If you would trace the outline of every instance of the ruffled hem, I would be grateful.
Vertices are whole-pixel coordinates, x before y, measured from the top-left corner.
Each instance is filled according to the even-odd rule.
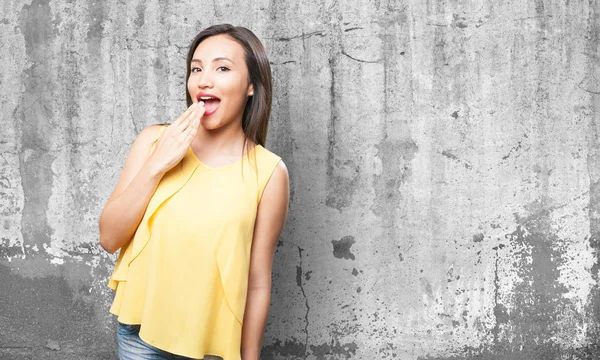
[[[128,273],[129,266],[141,252],[149,241],[151,235],[150,224],[152,217],[161,204],[162,204],[181,189],[191,177],[199,165],[184,156],[181,162],[164,175],[148,205],[145,213],[133,237],[127,244],[122,247],[112,275],[107,285],[115,291],[118,281],[126,281]]]
[[[225,295],[225,299],[229,308],[236,319],[241,324],[243,324],[247,292],[249,268],[249,260],[247,256],[243,256],[242,252],[245,252],[242,246],[229,243],[224,243],[229,246],[218,246],[216,253],[216,262],[223,291]]]

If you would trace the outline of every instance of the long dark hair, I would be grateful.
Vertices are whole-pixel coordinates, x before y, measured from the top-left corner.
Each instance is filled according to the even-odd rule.
[[[265,49],[263,45],[253,32],[244,27],[227,24],[217,24],[209,27],[201,31],[193,40],[189,48],[187,60],[186,84],[191,72],[191,61],[196,48],[203,40],[216,35],[226,35],[241,45],[244,50],[246,63],[249,75],[249,81],[253,86],[253,95],[247,100],[242,119],[242,128],[245,135],[244,147],[248,139],[265,147],[272,102],[272,81],[271,70]],[[186,85],[186,100],[188,108],[193,102]]]

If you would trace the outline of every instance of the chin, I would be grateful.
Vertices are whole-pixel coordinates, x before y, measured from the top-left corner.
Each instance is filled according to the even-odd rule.
[[[204,129],[209,130],[216,130],[222,127],[224,125],[217,119],[202,119],[201,121],[201,125]]]

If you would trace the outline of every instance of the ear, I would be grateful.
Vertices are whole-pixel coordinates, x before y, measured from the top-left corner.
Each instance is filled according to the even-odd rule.
[[[254,94],[254,89],[252,84],[250,84],[248,88],[247,95],[248,96],[253,96]]]

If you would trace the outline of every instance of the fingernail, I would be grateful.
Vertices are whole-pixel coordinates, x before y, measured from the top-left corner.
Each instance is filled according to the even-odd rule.
[[[204,106],[204,102],[202,101],[199,102],[200,105],[198,105],[203,107]]]

